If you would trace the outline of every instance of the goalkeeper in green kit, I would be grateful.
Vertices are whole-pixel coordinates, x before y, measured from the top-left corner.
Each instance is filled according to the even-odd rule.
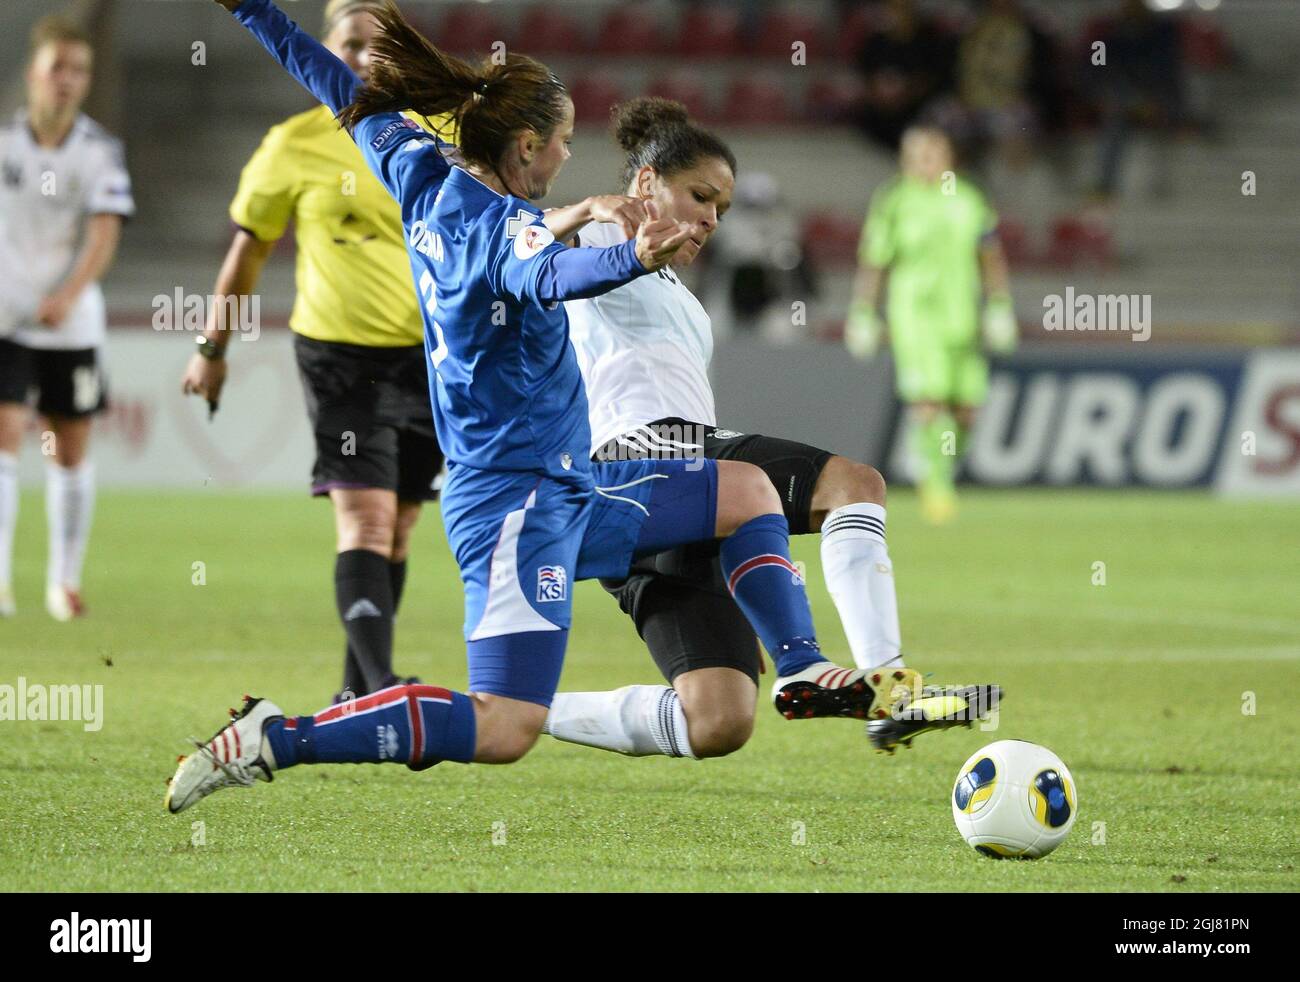
[[[997,216],[978,189],[953,173],[954,154],[948,136],[936,128],[917,126],[904,133],[901,146],[901,173],[874,192],[859,248],[859,267],[845,333],[846,345],[855,356],[868,359],[876,353],[883,331],[877,308],[882,285],[887,288],[886,314],[899,396],[912,413],[916,452],[921,464],[918,485],[924,517],[937,524],[950,520],[955,512],[954,474],[976,411],[985,399],[988,383],[986,351],[1007,352],[1016,347],[1017,331],[1005,257],[996,235]]]

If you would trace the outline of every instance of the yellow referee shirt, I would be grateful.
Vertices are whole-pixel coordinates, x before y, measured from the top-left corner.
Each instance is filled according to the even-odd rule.
[[[379,347],[407,346],[422,343],[423,328],[405,246],[399,206],[369,170],[353,141],[340,127],[328,108],[320,105],[271,128],[243,170],[230,213],[235,223],[264,242],[282,237],[291,219],[295,222],[297,246],[296,273],[297,294],[290,321],[290,329],[311,339]]]

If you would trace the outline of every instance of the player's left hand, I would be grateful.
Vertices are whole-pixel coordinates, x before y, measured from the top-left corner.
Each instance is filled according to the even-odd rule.
[[[1014,351],[1018,341],[1018,325],[1011,297],[990,297],[986,303],[982,326],[984,341],[989,351],[1002,354]]]
[[[846,348],[854,357],[865,360],[871,359],[877,352],[883,332],[881,322],[872,305],[859,300],[852,305],[845,323],[844,336]]]
[[[645,206],[641,199],[622,195],[600,195],[589,198],[591,219],[598,222],[618,224],[625,236],[629,239],[634,238],[638,226],[648,218]]]
[[[76,295],[61,290],[53,293],[43,298],[37,308],[36,317],[38,322],[47,328],[56,329],[62,325],[76,300]]]

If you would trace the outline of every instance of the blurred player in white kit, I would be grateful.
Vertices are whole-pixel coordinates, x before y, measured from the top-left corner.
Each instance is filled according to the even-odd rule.
[[[106,405],[99,353],[106,336],[105,304],[99,281],[112,263],[124,221],[135,210],[120,143],[80,111],[91,84],[93,53],[90,39],[74,22],[47,16],[34,26],[26,75],[27,106],[0,128],[0,361],[0,616],[13,616],[12,555],[18,508],[18,454],[33,402],[53,436],[46,481],[46,508],[49,537],[46,607],[52,617],[67,621],[83,613],[79,583],[94,507],[94,475],[87,453],[92,417]]]

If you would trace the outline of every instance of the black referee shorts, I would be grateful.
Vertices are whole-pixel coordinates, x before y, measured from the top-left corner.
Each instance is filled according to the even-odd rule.
[[[733,668],[747,674],[756,684],[763,665],[755,633],[727,590],[719,559],[719,544],[715,542],[695,543],[639,560],[626,581],[603,581],[604,587],[618,599],[620,606],[633,620],[662,674],[671,684],[682,672],[711,667]],[[700,444],[707,459],[745,461],[763,469],[780,494],[791,534],[807,534],[813,490],[832,452],[795,442],[754,434],[746,434],[678,419],[665,419],[649,424],[650,435],[640,432],[612,440],[593,455],[600,461],[652,455],[679,456],[670,448],[680,443]]]
[[[48,349],[28,347],[4,338],[0,343],[0,403],[27,403],[32,393],[36,391],[36,410],[43,415],[67,418],[82,418],[99,412],[107,406],[106,382],[99,361],[97,349]]]
[[[321,341],[294,334],[295,355],[317,448],[312,477],[312,494],[320,496],[339,488],[393,490],[402,501],[421,502],[438,498],[434,484],[444,460],[434,431],[423,345],[386,348]]]

